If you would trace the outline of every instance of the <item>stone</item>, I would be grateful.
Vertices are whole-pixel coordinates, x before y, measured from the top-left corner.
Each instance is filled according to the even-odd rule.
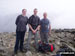
[[[75,37],[73,39],[75,42]]]
[[[75,30],[71,29],[53,29],[51,32],[51,36],[49,36],[49,38],[50,44],[54,44],[55,45],[55,49],[52,53],[53,55],[56,54],[57,51],[59,50],[62,43],[65,43],[72,47],[74,50],[75,46],[75,32],[74,34]],[[11,56],[11,55],[13,52],[16,38],[16,33],[14,32],[10,33],[6,32],[2,33],[0,33],[0,56],[3,55],[7,56]],[[41,53],[36,51],[33,44],[34,42],[34,40],[31,40],[31,51],[29,51],[25,53],[21,53],[19,52],[17,56],[50,56],[51,54],[51,52],[48,54]],[[28,33],[27,31],[24,41],[25,39],[24,44],[25,45],[28,37]]]
[[[26,54],[26,56],[32,56],[32,55],[31,51],[27,51]]]

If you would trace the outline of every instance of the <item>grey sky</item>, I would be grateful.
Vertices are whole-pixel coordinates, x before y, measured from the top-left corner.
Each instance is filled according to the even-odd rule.
[[[66,28],[75,28],[75,0],[0,0],[0,32],[4,31],[2,32],[7,31],[14,31],[15,29],[15,24],[14,23],[17,16],[18,15],[20,14],[22,9],[25,8],[27,9],[27,13],[28,17],[33,14],[33,9],[36,8],[38,9],[38,14],[41,19],[42,17],[43,12],[47,12],[48,13],[48,17],[51,22],[52,28],[63,28],[61,29]]]

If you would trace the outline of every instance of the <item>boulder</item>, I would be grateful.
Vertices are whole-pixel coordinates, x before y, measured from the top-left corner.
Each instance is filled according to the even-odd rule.
[[[26,54],[26,56],[33,56],[31,52],[32,51],[27,51]]]

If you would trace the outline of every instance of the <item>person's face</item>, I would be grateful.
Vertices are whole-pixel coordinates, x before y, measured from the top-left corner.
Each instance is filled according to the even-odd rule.
[[[37,10],[34,10],[34,15],[37,15]]]
[[[47,18],[47,13],[45,13],[43,14],[44,18]]]
[[[22,10],[22,14],[25,15],[26,15],[26,10],[24,10],[26,9]]]

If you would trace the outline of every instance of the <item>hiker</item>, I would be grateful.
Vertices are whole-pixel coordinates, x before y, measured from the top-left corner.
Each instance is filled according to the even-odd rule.
[[[16,41],[14,49],[14,55],[15,53],[16,55],[19,48],[22,53],[23,51],[23,46],[24,38],[26,30],[26,26],[28,21],[28,17],[26,15],[27,10],[25,9],[23,9],[22,12],[22,14],[18,16],[15,23],[16,25]]]
[[[51,34],[51,25],[47,17],[47,13],[45,12],[43,15],[44,18],[41,20],[40,25],[40,29],[41,41],[44,43],[49,43],[48,37],[49,39],[49,34]]]
[[[34,41],[35,45],[35,48],[38,49],[38,39],[39,33],[40,23],[40,19],[37,15],[37,11],[38,12],[36,8],[34,9],[34,13],[31,17],[30,15],[28,22],[29,30],[28,34],[29,32],[28,36],[27,45],[27,51],[31,50],[30,49],[30,44],[32,36],[34,35],[35,43]]]

